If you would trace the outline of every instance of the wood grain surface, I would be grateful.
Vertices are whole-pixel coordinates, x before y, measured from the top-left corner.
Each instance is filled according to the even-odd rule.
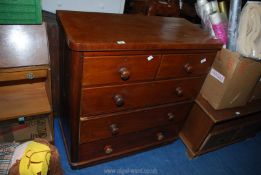
[[[45,22],[41,25],[0,25],[0,68],[6,68],[30,66],[41,65],[49,65],[49,56],[48,43],[47,36],[45,28]]]
[[[19,117],[23,116],[27,116],[43,114],[50,113],[51,109],[46,92],[45,85],[44,81],[41,83],[25,84],[9,86],[4,86],[0,87],[0,121]]]
[[[218,41],[211,38],[207,32],[203,32],[203,30],[182,18],[164,17],[151,16],[131,15],[110,14],[102,13],[79,12],[59,11],[56,13],[65,31],[68,45],[72,50],[81,51],[97,51],[120,50],[149,50],[172,49],[219,49],[221,45]]]

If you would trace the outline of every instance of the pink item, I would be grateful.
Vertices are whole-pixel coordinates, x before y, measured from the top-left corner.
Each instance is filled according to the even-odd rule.
[[[228,43],[227,42],[227,34],[226,27],[227,29],[225,22],[223,22],[221,17],[220,13],[214,13],[210,15],[210,20],[212,24],[212,27],[214,31],[216,37],[224,44]]]

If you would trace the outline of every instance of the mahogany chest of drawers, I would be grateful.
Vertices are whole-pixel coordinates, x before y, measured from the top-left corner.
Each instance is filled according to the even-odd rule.
[[[57,11],[60,28],[61,93],[61,105],[62,112],[60,121],[69,160],[73,168],[108,160],[173,141],[177,138],[180,129],[191,107],[193,100],[197,95],[216,54],[221,47],[217,41],[210,38],[197,27],[183,19],[111,14]]]

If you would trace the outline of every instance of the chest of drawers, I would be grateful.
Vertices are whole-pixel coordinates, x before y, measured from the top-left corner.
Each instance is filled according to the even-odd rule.
[[[60,28],[60,41],[61,93],[61,107],[62,111],[60,121],[69,160],[73,168],[108,160],[173,141],[177,138],[180,129],[191,107],[193,101],[198,93],[217,52],[221,46],[217,41],[213,40],[205,33],[195,26],[183,19],[124,15],[80,12],[57,11]]]

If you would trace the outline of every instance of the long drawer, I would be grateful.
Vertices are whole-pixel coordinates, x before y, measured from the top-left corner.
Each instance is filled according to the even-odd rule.
[[[83,65],[83,85],[86,86],[105,84],[118,83],[123,83],[137,81],[149,80],[153,80],[157,72],[160,62],[160,55],[134,55],[132,56],[112,56],[90,57],[85,57]]]
[[[115,136],[122,135],[127,133],[139,131],[144,130],[144,128],[152,128],[158,126],[179,122],[184,120],[189,111],[191,107],[191,103],[181,103],[181,104],[160,106],[152,108],[149,108],[138,110],[131,112],[122,112],[118,114],[103,115],[102,117],[98,118],[81,118],[80,127],[80,143],[83,143]]]
[[[162,56],[162,60],[160,68],[156,78],[158,79],[167,78],[186,77],[201,76],[207,74],[211,66],[216,54],[214,53],[203,53],[201,54],[174,54],[164,55]]]
[[[180,124],[171,125],[163,126],[146,130],[141,132],[137,132],[119,136],[88,143],[82,144],[79,145],[79,161],[95,162],[103,159],[110,158],[114,156],[126,154],[147,148],[153,146],[157,145],[174,140],[178,136],[178,132],[180,128]]]
[[[113,86],[108,86],[93,88],[86,88],[82,90],[81,109],[81,116],[94,115],[113,112],[120,111],[142,107],[157,105],[168,103],[176,102],[184,100],[192,100],[195,98],[199,91],[203,82],[204,78],[191,78],[189,79],[169,80],[144,83],[127,84],[123,85]]]

